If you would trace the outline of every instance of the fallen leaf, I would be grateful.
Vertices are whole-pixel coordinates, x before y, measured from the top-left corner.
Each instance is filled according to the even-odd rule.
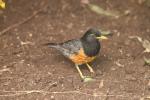
[[[89,82],[94,81],[96,80],[92,78],[88,76],[84,78],[83,82]]]
[[[149,65],[150,67],[150,59],[148,59],[144,57],[145,65]]]
[[[0,71],[0,75],[4,72],[8,71],[9,73],[10,71],[10,69],[8,68],[4,68],[6,69],[1,69]]]
[[[105,16],[109,16],[117,18],[120,16],[115,12],[113,11],[109,11],[105,10],[102,8],[94,4],[88,4],[89,8],[94,12],[98,14],[105,15]]]
[[[145,39],[144,41],[141,37],[137,36],[130,36],[129,38],[133,39],[134,38],[138,39],[138,40],[142,45],[145,49],[144,52],[146,52],[150,53],[150,42],[147,40]]]
[[[5,9],[5,2],[4,2],[1,0],[0,1],[0,7],[4,9]]]
[[[150,52],[150,42],[148,40],[144,40],[143,42],[143,46],[145,49],[144,53],[145,52]]]
[[[100,30],[101,34],[104,36],[112,35],[114,34],[110,31],[106,31]]]
[[[24,42],[22,41],[21,41],[21,45],[27,45],[28,44],[32,45],[35,44],[29,41]]]
[[[125,66],[119,63],[121,62],[117,61],[116,61],[115,64],[120,67],[124,67]]]
[[[150,6],[150,0],[144,0],[146,1],[145,3],[149,8]]]
[[[99,83],[99,88],[102,88],[104,85],[104,80],[101,80],[100,85]]]

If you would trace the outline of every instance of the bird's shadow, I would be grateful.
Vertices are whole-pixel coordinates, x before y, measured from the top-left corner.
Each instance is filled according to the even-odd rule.
[[[104,72],[105,72],[109,71],[111,67],[110,68],[110,64],[109,64],[111,60],[109,59],[107,55],[103,56],[105,55],[101,55],[97,57],[98,58],[94,60],[96,61],[91,62],[91,66],[92,65],[94,70],[98,72],[99,72],[99,71],[103,73]]]

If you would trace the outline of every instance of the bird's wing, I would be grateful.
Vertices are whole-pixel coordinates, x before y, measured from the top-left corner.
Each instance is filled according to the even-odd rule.
[[[69,57],[73,54],[77,54],[82,47],[82,44],[80,40],[78,39],[73,39],[75,40],[70,40],[60,44],[61,45],[57,46],[57,49],[61,52],[62,52],[63,55],[67,57]]]

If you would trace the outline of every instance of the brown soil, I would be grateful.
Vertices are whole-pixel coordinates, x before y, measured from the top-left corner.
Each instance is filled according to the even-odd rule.
[[[119,18],[114,18],[96,14],[89,9],[78,0],[14,0],[5,0],[7,3],[7,8],[0,12],[0,31],[19,22],[32,15],[37,10],[48,6],[28,21],[17,26],[8,31],[3,35],[0,36],[0,100],[149,100],[150,96],[150,66],[144,66],[144,62],[143,57],[145,56],[150,57],[147,53],[142,53],[144,49],[136,39],[130,39],[129,36],[137,35],[145,39],[150,40],[150,16],[149,9],[144,3],[140,4],[135,0],[93,0],[92,3],[96,4],[105,9],[110,9],[124,13],[130,11],[129,15],[124,15]],[[96,60],[92,65],[97,74],[95,78],[97,81],[86,83],[82,82],[72,62],[71,62],[55,50],[41,46],[41,44],[49,42],[60,42],[74,38],[78,38],[83,35],[85,31],[91,27],[95,27],[114,32],[113,36],[107,41],[102,41],[102,47],[101,52]],[[82,70],[84,73],[89,74],[88,70],[83,67]]]

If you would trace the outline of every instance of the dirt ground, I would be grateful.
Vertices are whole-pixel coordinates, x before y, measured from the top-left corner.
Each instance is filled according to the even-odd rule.
[[[94,0],[90,3],[96,4],[107,10],[113,10],[122,13],[128,13],[118,18],[114,18],[97,14],[93,12],[78,0],[14,0],[5,0],[7,8],[0,12],[0,32],[8,27],[15,26],[3,35],[0,36],[0,100],[150,100],[150,66],[144,66],[143,56],[150,57],[149,53],[143,53],[144,49],[141,44],[135,39],[130,39],[129,36],[139,36],[150,41],[150,9],[143,3],[139,2],[143,0]],[[95,81],[86,83],[82,82],[77,71],[74,66],[75,65],[58,52],[53,49],[42,46],[41,44],[49,42],[61,42],[69,39],[81,37],[87,29],[92,27],[99,28],[105,30],[109,30],[115,34],[106,41],[102,41],[102,49],[97,59],[91,64],[96,72]],[[34,15],[34,16],[24,23],[14,26],[14,24],[18,23],[32,15],[42,7],[42,11]],[[89,74],[88,70],[83,66],[82,70],[85,74]]]

